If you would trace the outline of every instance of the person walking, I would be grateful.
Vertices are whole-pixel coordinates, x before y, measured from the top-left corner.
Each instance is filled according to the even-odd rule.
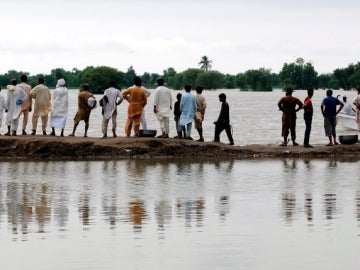
[[[192,136],[191,138],[192,125],[194,118],[196,110],[196,104],[195,97],[190,93],[191,89],[191,85],[186,85],[185,88],[185,93],[182,95],[180,103],[180,109],[181,113],[180,117],[179,126],[177,131],[178,133],[178,137],[181,138],[181,134],[184,127],[186,131],[186,135],[185,139],[193,140]]]
[[[21,114],[23,115],[22,130],[22,135],[27,135],[26,129],[28,121],[29,113],[30,112],[32,111],[32,99],[30,94],[31,88],[32,87],[28,84],[27,83],[27,79],[28,81],[27,75],[23,74],[20,79],[21,81],[21,83],[16,86],[20,87],[28,96],[28,97],[21,106]]]
[[[86,82],[85,84],[83,84],[79,94],[78,95],[78,108],[76,114],[74,118],[74,125],[72,133],[68,135],[71,136],[75,136],[75,132],[79,123],[83,120],[85,123],[85,128],[84,137],[87,137],[87,134],[89,126],[89,120],[91,112],[96,106],[96,100],[94,96],[89,90],[89,86]]]
[[[218,97],[219,97],[219,101],[222,103],[220,112],[217,121],[214,122],[215,126],[215,129],[214,142],[220,142],[220,135],[223,130],[225,130],[228,138],[229,142],[230,145],[234,145],[234,142],[231,130],[230,119],[230,112],[229,105],[226,100],[226,96],[224,93],[220,93]]]
[[[308,96],[305,98],[304,103],[303,109],[304,109],[305,132],[304,137],[304,147],[307,148],[313,148],[313,146],[309,144],[311,129],[312,124],[313,112],[312,97],[315,89],[311,88],[307,90],[307,92]]]
[[[324,119],[324,123],[325,135],[329,138],[329,142],[326,146],[331,146],[336,145],[338,144],[336,140],[336,115],[340,112],[344,105],[344,103],[338,99],[332,96],[333,92],[330,88],[326,92],[326,96],[323,100],[321,104],[321,109]],[[340,106],[338,110],[337,111],[337,106]]]
[[[110,82],[109,80],[109,88],[104,91],[103,102],[102,101],[103,115],[102,128],[103,138],[107,138],[108,124],[110,119],[112,119],[112,129],[113,137],[117,137],[116,131],[117,125],[117,106],[120,105],[123,100],[123,98],[119,89],[115,88],[115,81],[111,80]]]
[[[125,133],[127,137],[130,137],[133,124],[134,124],[134,128],[135,136],[138,137],[140,132],[140,120],[143,110],[147,103],[147,96],[145,92],[141,87],[143,81],[138,77],[134,77],[134,83],[135,85],[125,90],[122,94],[123,98],[129,102],[128,109],[128,114],[127,121],[125,127]]]
[[[157,82],[158,86],[155,91],[154,104],[154,108],[153,110],[160,124],[161,132],[162,130],[162,135],[158,136],[160,138],[169,138],[169,119],[171,115],[172,109],[172,96],[170,91],[169,88],[165,87],[164,84],[164,79],[161,78],[157,80]]]
[[[17,80],[12,78],[11,83],[11,84],[7,86],[8,91],[7,95],[6,108],[5,112],[7,112],[6,123],[8,130],[6,134],[4,135],[9,136],[11,135],[16,136],[17,134],[18,124],[21,111],[21,106],[28,96],[27,95],[21,88],[17,86]]]
[[[296,113],[303,108],[303,103],[297,98],[292,96],[293,90],[292,88],[288,88],[284,90],[286,92],[285,96],[280,99],[278,103],[279,110],[282,111],[282,129],[283,143],[279,146],[287,146],[288,140],[289,131],[290,129],[291,139],[294,147],[299,145],[296,142]]]
[[[52,129],[52,131],[50,135],[54,136],[56,135],[55,130],[55,128],[60,128],[61,130],[61,135],[59,136],[63,137],[64,135],[64,131],[67,119],[68,113],[69,100],[68,97],[68,90],[66,86],[66,81],[62,78],[57,81],[56,89],[54,90],[53,97],[53,109],[50,115],[50,125]]]
[[[34,110],[32,118],[32,131],[31,135],[35,135],[36,133],[38,118],[41,117],[43,135],[47,135],[46,130],[46,129],[48,122],[48,115],[51,110],[51,95],[50,91],[48,87],[44,85],[44,79],[40,77],[38,80],[38,85],[33,88],[30,92],[31,98],[35,99],[34,106]]]
[[[196,87],[196,91],[197,95],[195,97],[196,102],[197,110],[195,114],[195,127],[198,132],[199,136],[199,139],[196,141],[204,142],[203,132],[202,121],[203,123],[206,107],[206,100],[204,96],[202,94],[203,88],[202,86],[198,86]]]

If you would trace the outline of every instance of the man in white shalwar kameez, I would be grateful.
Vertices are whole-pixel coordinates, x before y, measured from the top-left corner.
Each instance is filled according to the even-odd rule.
[[[5,96],[4,98],[4,96],[0,94],[0,130],[1,132],[2,120],[3,114],[6,108]],[[1,86],[0,88],[0,93],[1,91]]]
[[[169,138],[169,119],[172,114],[172,98],[170,90],[166,87],[164,85],[164,81],[163,79],[159,79],[157,80],[158,86],[155,91],[154,104],[154,114],[155,112],[157,118],[160,123],[160,127],[163,134],[157,137],[161,138]]]
[[[147,130],[147,124],[146,120],[145,107],[144,110],[142,112],[140,120],[141,127],[143,130]],[[151,94],[152,93],[143,86],[140,87],[144,90],[145,93],[148,98]]]
[[[39,77],[38,81],[38,85],[33,88],[30,93],[31,97],[36,100],[35,101],[33,114],[32,121],[32,131],[31,135],[35,135],[37,126],[38,118],[41,117],[43,135],[47,135],[46,133],[46,129],[48,121],[48,115],[51,110],[51,94],[49,88],[44,85],[44,79]]]
[[[6,106],[7,110],[6,124],[8,128],[8,132],[4,135],[8,136],[12,135],[15,136],[17,135],[17,131],[21,109],[21,104],[26,100],[28,96],[27,95],[20,87],[16,86],[17,82],[15,78],[11,80],[11,85],[8,85],[7,88],[8,89]]]
[[[60,128],[61,130],[61,135],[59,136],[63,137],[68,114],[69,101],[68,96],[68,89],[67,89],[65,80],[62,78],[57,81],[57,83],[56,88],[53,93],[53,107],[50,116],[50,125],[52,129],[52,131],[50,135],[55,136],[55,128]]]
[[[103,115],[102,128],[103,138],[107,137],[108,124],[111,117],[112,120],[112,127],[113,137],[117,137],[116,131],[117,125],[117,105],[119,105],[123,100],[123,98],[119,89],[115,88],[115,82],[110,80],[109,84],[109,88],[104,91],[103,104],[102,103],[103,111]]]
[[[178,130],[178,137],[181,138],[181,134],[184,127],[186,127],[186,137],[185,139],[193,140],[191,136],[192,122],[193,122],[195,113],[197,109],[196,105],[195,96],[194,96],[190,93],[191,89],[191,85],[186,85],[185,87],[185,91],[186,91],[182,96],[180,103],[180,109],[181,113],[180,118]]]
[[[21,106],[21,111],[20,115],[23,115],[22,130],[22,135],[27,135],[26,129],[28,121],[29,113],[30,112],[32,111],[32,99],[30,94],[31,88],[32,87],[28,84],[27,83],[27,79],[28,81],[27,75],[23,74],[20,79],[21,79],[21,83],[16,86],[19,86],[28,96],[28,97]]]
[[[356,109],[356,121],[358,125],[358,129],[360,132],[360,87],[358,88],[357,89],[357,96],[354,98],[353,103],[355,105]]]

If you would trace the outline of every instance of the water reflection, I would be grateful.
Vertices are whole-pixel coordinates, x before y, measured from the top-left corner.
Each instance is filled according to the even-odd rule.
[[[197,162],[179,161],[173,162],[157,160],[136,160],[93,162],[5,162],[1,164],[0,171],[3,176],[0,182],[0,232],[11,232],[14,241],[18,239],[26,241],[29,234],[42,234],[45,238],[57,232],[65,239],[77,226],[86,232],[98,228],[111,230],[115,232],[130,229],[132,233],[141,236],[150,228],[155,228],[159,239],[165,239],[168,231],[176,227],[183,227],[188,233],[205,231],[214,224],[225,227],[235,222],[267,222],[280,211],[279,226],[295,226],[304,220],[307,227],[321,226],[323,220],[330,229],[334,229],[332,221],[341,219],[345,208],[355,209],[353,218],[360,229],[360,184],[354,174],[344,175],[342,172],[358,166],[360,162],[332,160],[315,161],[309,160],[285,159],[281,160],[251,161]],[[23,173],[30,175],[25,180]],[[262,209],[266,205],[270,211]]]

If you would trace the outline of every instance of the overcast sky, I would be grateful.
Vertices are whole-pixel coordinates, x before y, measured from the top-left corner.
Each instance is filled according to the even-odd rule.
[[[64,0],[60,1],[46,0],[0,0],[1,23],[0,30],[0,74],[5,73],[9,70],[27,71],[31,74],[50,73],[51,69],[59,67],[68,70],[74,68],[83,69],[87,66],[107,65],[125,72],[131,64],[139,76],[146,72],[162,74],[163,70],[173,66],[178,73],[188,68],[197,68],[202,55],[206,55],[213,63],[213,69],[223,73],[236,74],[250,69],[269,68],[274,72],[279,72],[285,62],[290,63],[301,57],[307,62],[311,62],[319,73],[331,72],[336,68],[360,61],[360,37],[358,29],[360,25],[360,1],[356,0],[296,0],[245,0],[148,0]]]

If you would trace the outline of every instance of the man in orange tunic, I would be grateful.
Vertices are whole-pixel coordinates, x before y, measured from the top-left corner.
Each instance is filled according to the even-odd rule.
[[[122,93],[123,98],[129,102],[128,111],[128,116],[127,121],[125,127],[125,132],[126,136],[130,136],[133,123],[134,123],[135,136],[139,136],[140,124],[141,115],[144,107],[147,103],[147,96],[145,92],[141,87],[142,83],[141,79],[139,77],[135,77],[134,80],[135,85],[129,88]]]

